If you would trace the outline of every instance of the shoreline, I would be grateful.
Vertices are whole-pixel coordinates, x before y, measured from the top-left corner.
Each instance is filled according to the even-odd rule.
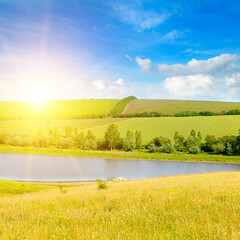
[[[92,151],[73,149],[44,148],[32,147],[26,147],[28,148],[20,147],[15,147],[4,145],[0,145],[0,154],[19,154],[23,155],[56,156],[68,157],[91,158],[101,158],[117,160],[121,159],[122,160],[139,160],[152,161],[175,162],[183,162],[190,163],[188,162],[201,163],[208,163],[212,164],[216,163],[221,164],[240,164],[240,156],[230,156],[220,155],[200,154],[196,155],[190,154],[173,154],[155,153],[133,152],[127,152],[111,151],[113,152],[105,151]]]

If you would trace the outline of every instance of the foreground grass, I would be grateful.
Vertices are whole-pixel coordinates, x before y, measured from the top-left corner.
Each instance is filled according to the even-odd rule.
[[[218,155],[200,154],[196,155],[183,153],[168,154],[162,153],[156,153],[134,152],[112,151],[113,152],[107,151],[88,151],[76,149],[66,149],[52,148],[30,147],[21,147],[4,145],[0,145],[0,153],[13,153],[32,154],[55,155],[69,156],[90,157],[110,158],[125,159],[135,159],[158,160],[162,160],[185,161],[207,162],[240,163],[240,156],[230,156]]]
[[[0,198],[0,239],[7,239],[125,239],[225,239],[240,239],[240,184],[240,172],[230,172],[228,173],[217,173],[170,177],[107,184],[109,188],[102,190],[97,190],[97,185],[87,185],[68,189],[65,194],[56,189],[29,194]]]

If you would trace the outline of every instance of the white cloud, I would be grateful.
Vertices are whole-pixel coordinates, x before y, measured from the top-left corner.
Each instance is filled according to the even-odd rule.
[[[236,73],[234,74],[230,77],[226,76],[228,77],[225,77],[225,80],[226,86],[231,87],[236,87],[236,85],[240,85],[240,73]]]
[[[180,32],[179,30],[174,30],[170,32],[165,35],[164,36],[162,40],[163,41],[172,40],[172,41],[176,39],[185,37],[185,36],[184,32]]]
[[[165,75],[172,76],[200,74],[212,74],[218,72],[216,71],[223,72],[231,71],[237,68],[235,63],[238,61],[239,57],[236,55],[226,54],[222,54],[222,55],[204,60],[199,60],[193,59],[186,64],[187,65],[179,64],[170,65],[164,64],[159,64],[158,66],[158,70]]]
[[[164,82],[164,88],[170,93],[172,93],[176,95],[187,96],[192,96],[200,93],[203,91],[205,91],[210,88],[211,85],[213,85],[214,78],[210,76],[206,75],[190,75],[188,76],[177,76],[166,78]]]
[[[129,59],[131,62],[133,60],[132,57],[127,54],[124,56]]]
[[[136,56],[136,61],[139,66],[140,68],[141,66],[142,71],[143,71],[147,72],[152,70],[153,68],[153,66],[151,60],[147,58],[145,59],[139,58],[141,57]]]
[[[222,55],[207,59],[208,60],[199,60],[193,59],[186,64],[175,64],[171,65],[163,64],[158,64],[158,70],[160,78],[163,78],[163,75],[166,75],[166,78],[159,82],[159,86],[155,83],[150,96],[158,96],[161,98],[178,99],[198,99],[227,100],[240,101],[240,70],[238,64],[239,57],[234,54],[222,54]],[[144,71],[156,70],[156,65],[151,62],[151,59],[143,59],[136,57],[137,64]]]
[[[94,80],[92,83],[92,84],[97,90],[102,91],[112,91],[121,93],[125,93],[129,91],[131,87],[126,84],[125,83],[124,79],[120,78],[115,81],[105,80]]]
[[[120,5],[116,5],[114,8],[117,15],[122,22],[135,26],[138,30],[142,30],[155,28],[157,27],[167,20],[170,16],[170,14],[165,12],[161,13],[156,12],[158,11],[152,10],[143,10],[139,8],[134,5],[127,5],[124,4]]]

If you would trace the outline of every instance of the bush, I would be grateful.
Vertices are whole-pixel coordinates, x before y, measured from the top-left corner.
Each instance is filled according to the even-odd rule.
[[[60,138],[59,145],[62,149],[68,149],[72,147],[73,143],[73,139],[71,138],[62,138],[64,137]]]
[[[220,154],[224,153],[225,149],[225,145],[221,143],[216,143],[218,144],[214,144],[213,147],[213,152],[216,154]]]
[[[123,177],[115,177],[117,178],[112,178],[108,181],[114,182],[118,182],[127,181],[127,179]]]
[[[41,147],[49,147],[50,143],[49,138],[49,136],[41,135],[42,136],[38,136],[35,140],[35,145]]]
[[[234,109],[229,111],[228,110],[227,115],[240,115],[240,109]]]
[[[24,141],[22,137],[16,136],[12,138],[12,143],[10,143],[14,146],[23,146]]]
[[[150,143],[147,147],[149,153],[150,153],[158,152],[159,151],[158,147],[155,147],[157,146],[153,143]]]
[[[189,153],[194,154],[199,154],[201,151],[199,147],[200,146],[194,146],[189,148]]]
[[[160,152],[166,153],[170,153],[174,152],[175,148],[174,147],[171,143],[165,143],[167,144],[162,147],[160,147]]]
[[[177,113],[173,116],[178,117],[184,117],[195,116],[199,116],[199,114],[197,112],[193,111],[185,111]]]
[[[203,111],[199,112],[199,115],[202,116],[212,116],[217,115],[215,113],[208,111]]]
[[[101,190],[106,189],[108,187],[105,181],[102,181],[100,178],[98,181],[98,189]]]
[[[23,138],[23,145],[21,146],[31,146],[33,143],[31,138],[27,137]]]

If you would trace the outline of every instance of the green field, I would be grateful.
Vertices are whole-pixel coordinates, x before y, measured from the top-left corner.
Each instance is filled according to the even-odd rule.
[[[103,190],[97,190],[97,184],[83,185],[69,188],[65,187],[63,192],[58,188],[42,190],[38,192],[8,196],[12,186],[16,186],[16,182],[0,181],[3,196],[5,185],[6,196],[0,197],[0,238],[5,240],[12,239],[120,239],[128,240],[137,239],[240,239],[240,184],[240,172],[229,172],[227,173],[216,173],[169,177],[123,182],[107,183],[108,188]],[[29,192],[33,190],[32,184]]]
[[[65,119],[78,118],[82,116],[90,115],[97,114],[95,115],[103,114],[107,114],[119,100],[117,99],[88,99],[84,100],[69,100],[49,101],[39,104],[27,102],[8,102],[0,101],[0,120],[7,120],[12,119],[10,120],[23,119],[47,119],[51,118],[56,119]]]
[[[104,138],[104,134],[109,124],[114,123],[118,126],[122,137],[124,137],[128,129],[132,131],[138,130],[142,131],[143,143],[147,143],[153,138],[157,136],[165,136],[172,139],[176,131],[185,136],[188,136],[190,131],[193,129],[201,132],[203,137],[207,135],[214,135],[218,137],[226,135],[237,135],[240,128],[240,116],[213,116],[209,117],[177,117],[179,118],[172,117],[150,118],[140,118],[120,119],[116,118],[94,119],[70,120],[53,120],[49,121],[43,120],[32,120],[4,121],[0,121],[0,132],[20,132],[35,135],[41,130],[43,134],[49,134],[49,127],[59,126],[59,134],[64,134],[66,125],[79,129],[77,130],[86,132],[90,130],[99,138]]]
[[[123,112],[125,114],[135,113],[152,112],[158,112],[165,115],[173,115],[180,112],[187,111],[196,111],[194,112],[208,111],[216,113],[219,113],[223,111],[228,111],[234,109],[240,109],[240,103],[238,102],[230,102],[208,101],[199,101],[177,100],[155,100],[138,99],[131,101],[126,107]]]

